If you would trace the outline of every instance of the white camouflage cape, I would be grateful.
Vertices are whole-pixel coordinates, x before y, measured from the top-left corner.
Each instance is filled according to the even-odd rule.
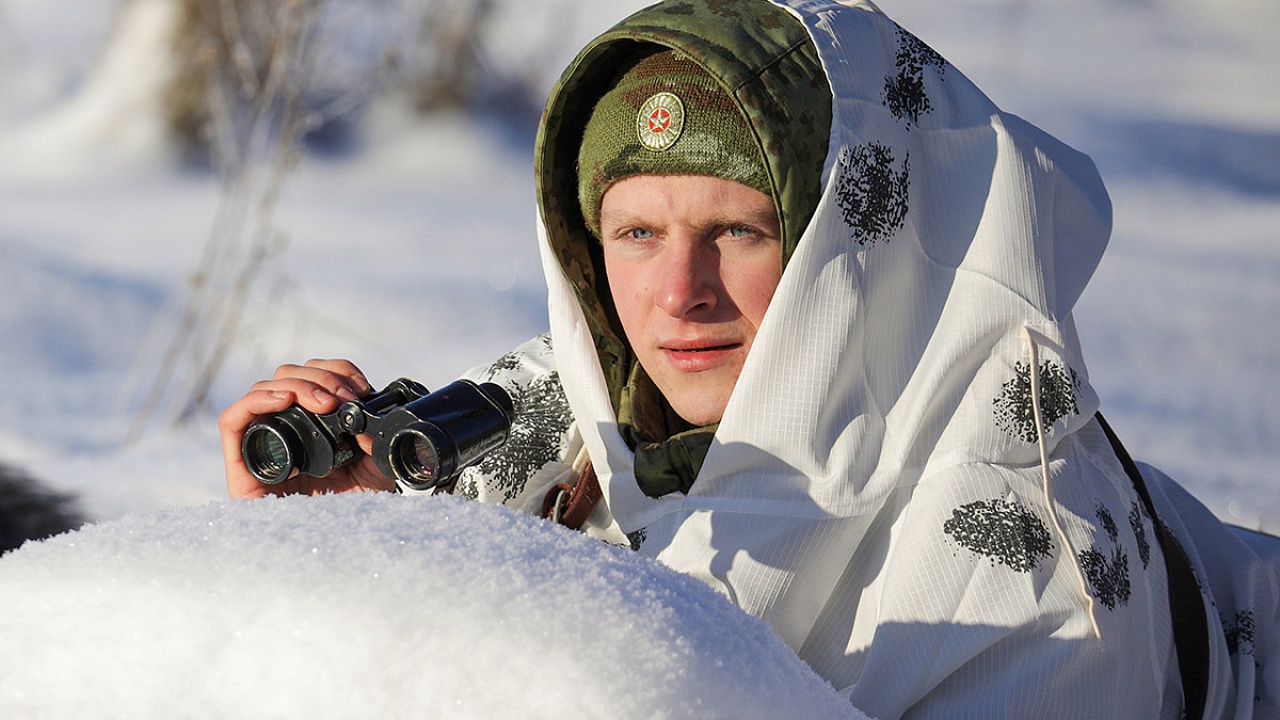
[[[525,460],[538,468],[527,486],[476,473],[463,486],[481,499],[538,507],[544,487],[563,476],[583,444],[599,475],[606,502],[592,519],[640,540],[639,551],[707,582],[773,627],[805,660],[862,710],[876,717],[1179,718],[1182,698],[1171,628],[1165,564],[1150,517],[1094,417],[1100,402],[1091,388],[1070,313],[1101,257],[1110,231],[1110,204],[1092,161],[996,106],[942,57],[871,7],[796,0],[790,4],[816,43],[834,93],[834,116],[822,201],[790,261],[691,493],[652,499],[639,491],[632,474],[632,454],[619,432],[590,333],[542,229],[541,237],[554,345],[537,339],[482,375],[554,399],[557,371],[574,420],[553,403],[527,420],[523,432],[554,432],[562,441],[549,456]],[[1203,586],[1211,630],[1207,717],[1277,717],[1277,572],[1167,478],[1147,470],[1159,518],[1182,540]]]

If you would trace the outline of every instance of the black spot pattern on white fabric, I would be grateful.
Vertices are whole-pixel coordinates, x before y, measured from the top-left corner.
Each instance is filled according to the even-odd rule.
[[[1096,510],[1100,525],[1112,542],[1113,547],[1109,556],[1096,546],[1079,552],[1079,561],[1090,587],[1092,595],[1102,604],[1112,610],[1128,604],[1131,594],[1131,587],[1127,554],[1118,542],[1118,527],[1110,512],[1105,506],[1099,505]]]
[[[513,395],[516,414],[507,443],[484,459],[479,466],[480,473],[491,478],[491,486],[502,491],[506,500],[510,500],[522,493],[530,476],[549,463],[558,460],[561,452],[561,442],[571,423],[571,413],[557,372],[536,378]]]
[[[487,381],[497,382],[501,383],[503,378],[519,370],[526,354],[519,351],[513,351],[501,357],[490,366],[485,373]],[[544,352],[550,353],[552,349],[552,341],[550,333],[544,333],[536,339],[543,346]]]
[[[861,246],[887,240],[902,227],[908,211],[909,175],[909,156],[904,156],[899,167],[894,157],[892,149],[876,142],[864,145],[843,148],[840,158],[842,171],[837,183],[837,202],[842,211],[844,220],[853,231],[853,237]]]
[[[1096,514],[1099,519],[1099,522],[1104,531],[1114,542],[1118,539],[1119,533],[1119,528],[1109,510],[1104,505],[1098,505],[1096,509]]]
[[[1002,385],[1001,394],[994,401],[997,426],[1012,436],[1028,443],[1037,443],[1038,437],[1032,400],[1030,365],[1018,361],[1015,365],[1015,377]],[[1078,413],[1077,395],[1080,387],[1079,377],[1073,369],[1050,361],[1044,361],[1039,368],[1040,404],[1042,419],[1046,428],[1064,417]]]
[[[645,527],[627,534],[631,549],[634,551],[638,551],[641,547],[647,538],[647,532]]]
[[[1145,513],[1140,503],[1134,502],[1131,507],[1129,515],[1129,522],[1136,538],[1139,554],[1144,570],[1149,567],[1150,559],[1150,544],[1146,534],[1144,521]]]
[[[1237,611],[1232,618],[1222,618],[1223,629],[1229,652],[1232,656],[1246,655],[1255,656],[1255,620],[1253,610],[1248,608]]]
[[[1000,563],[1018,572],[1029,572],[1050,555],[1054,547],[1048,530],[1040,519],[1023,505],[998,499],[968,503],[952,511],[952,517],[944,522],[943,530],[964,548],[990,558],[993,565]]]
[[[554,372],[537,376],[525,383],[512,382],[510,378],[521,367],[521,353],[509,353],[493,364],[486,373],[488,380],[501,384],[510,394],[514,405],[515,415],[508,440],[503,446],[486,457],[473,472],[464,477],[455,491],[474,498],[478,496],[478,483],[482,482],[491,490],[500,491],[506,502],[522,494],[530,476],[549,463],[560,459],[564,437],[572,422],[571,411],[558,374]],[[548,334],[543,339],[549,346],[550,338]]]
[[[920,116],[932,111],[932,105],[924,88],[924,70],[928,67],[935,68],[940,79],[944,79],[947,63],[937,52],[906,30],[897,29],[899,45],[895,61],[896,73],[885,77],[883,100],[885,105],[895,117],[906,122],[908,130],[914,124],[918,124]]]

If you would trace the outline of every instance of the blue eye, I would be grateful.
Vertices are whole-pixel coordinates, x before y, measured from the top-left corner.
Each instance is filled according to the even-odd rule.
[[[735,237],[744,237],[749,236],[752,232],[749,228],[741,227],[730,227],[727,231],[728,234]]]
[[[651,230],[637,228],[630,230],[627,234],[628,237],[639,240],[650,239],[655,236]]]

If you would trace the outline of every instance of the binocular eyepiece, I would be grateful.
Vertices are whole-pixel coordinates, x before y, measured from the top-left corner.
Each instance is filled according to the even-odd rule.
[[[360,433],[373,436],[372,458],[383,475],[396,481],[402,488],[420,491],[448,485],[464,469],[507,442],[515,410],[510,397],[499,385],[458,380],[432,393],[414,381],[402,378],[361,400],[346,402],[332,413],[317,415],[295,405],[278,413],[258,419],[248,427],[242,441],[242,455],[250,472],[262,483],[278,484],[297,474],[322,477],[358,458],[362,453],[354,438]]]

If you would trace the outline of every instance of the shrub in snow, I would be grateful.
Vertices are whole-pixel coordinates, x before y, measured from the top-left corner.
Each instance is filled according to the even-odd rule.
[[[448,497],[358,494],[226,502],[127,517],[28,545],[0,559],[0,648],[0,717],[257,718],[447,717],[768,718],[862,717],[796,657],[770,630],[700,583],[633,554],[514,511]]]

